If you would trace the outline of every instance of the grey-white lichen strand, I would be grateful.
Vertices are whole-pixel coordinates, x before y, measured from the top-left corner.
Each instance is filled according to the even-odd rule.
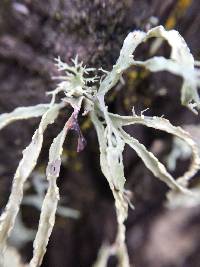
[[[5,249],[7,239],[13,227],[16,217],[18,213],[23,196],[23,187],[26,180],[34,168],[37,162],[38,156],[39,156],[43,141],[43,134],[49,124],[53,123],[58,115],[59,111],[63,104],[57,104],[47,110],[42,117],[39,127],[34,134],[31,142],[23,152],[23,157],[19,164],[14,177],[13,182],[11,193],[7,204],[5,210],[2,214],[0,218],[0,252],[3,253]],[[12,113],[16,116],[16,114]],[[24,109],[23,112],[24,115]]]
[[[30,267],[36,267],[41,265],[46,249],[55,221],[55,216],[57,208],[59,197],[59,190],[57,186],[56,181],[60,173],[61,157],[63,149],[63,144],[69,128],[67,124],[66,124],[63,129],[60,133],[54,140],[50,148],[49,155],[49,161],[46,172],[48,183],[49,181],[49,186],[44,200],[42,206],[39,224],[38,230],[36,236],[34,243],[34,248],[33,257],[30,263]],[[66,123],[70,123],[70,120]]]

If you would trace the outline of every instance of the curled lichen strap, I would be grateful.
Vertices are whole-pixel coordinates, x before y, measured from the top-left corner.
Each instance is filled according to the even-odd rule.
[[[19,107],[9,113],[5,113],[0,115],[0,130],[9,124],[15,121],[20,120],[27,119],[35,117],[39,117],[43,115],[49,108],[49,104],[40,104],[38,105],[26,107]]]
[[[110,115],[114,122],[116,126],[116,127],[120,127],[125,126],[136,124],[141,124],[145,126],[164,131],[168,133],[178,137],[185,141],[189,146],[191,148],[192,154],[192,158],[190,166],[188,171],[187,171],[180,177],[176,180],[177,183],[182,185],[187,186],[190,179],[190,178],[194,176],[199,169],[200,165],[200,160],[198,150],[198,148],[196,144],[193,140],[189,133],[188,133],[180,127],[173,126],[167,119],[158,117],[138,116],[121,116],[114,114],[110,114]]]
[[[146,33],[142,31],[136,31],[129,33],[125,39],[121,50],[120,55],[116,63],[112,69],[102,81],[98,92],[98,96],[103,96],[111,89],[116,85],[124,71],[131,66],[137,65],[144,66],[151,71],[161,71],[166,70],[170,72],[178,75],[183,78],[183,83],[181,89],[181,100],[182,104],[186,106],[195,113],[197,113],[196,109],[200,109],[200,101],[197,89],[200,85],[199,71],[195,67],[194,59],[185,41],[179,33],[175,30],[171,30],[169,31],[165,30],[163,26],[159,26],[154,28],[153,28]],[[134,61],[134,52],[140,43],[148,41],[147,40],[152,37],[161,38],[167,41],[171,48],[171,54],[169,59],[162,57],[153,57],[145,61]]]

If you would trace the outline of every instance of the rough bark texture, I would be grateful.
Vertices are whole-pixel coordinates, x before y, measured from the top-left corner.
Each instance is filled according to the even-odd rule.
[[[16,1],[6,0],[0,0],[0,113],[7,112],[18,106],[26,106],[49,101],[45,92],[54,88],[55,84],[50,78],[56,71],[52,61],[55,56],[60,55],[62,59],[68,62],[70,58],[78,54],[87,66],[110,68],[117,58],[125,36],[134,29],[147,29],[150,16],[156,16],[160,24],[175,25],[186,40],[192,52],[197,59],[200,54],[199,37],[200,18],[199,5],[199,0],[188,1],[158,0],[83,0],[33,0]],[[59,267],[63,266],[90,267],[95,260],[99,248],[103,240],[112,241],[115,235],[116,227],[116,221],[112,195],[99,167],[99,155],[96,135],[88,120],[84,119],[81,124],[88,143],[86,149],[78,156],[75,151],[75,137],[71,136],[65,147],[68,161],[62,168],[59,184],[62,196],[66,198],[66,205],[80,210],[82,218],[75,220],[58,217],[42,267]],[[127,241],[131,264],[142,267],[198,267],[200,260],[200,216],[198,208],[169,211],[162,207],[167,189],[163,184],[155,179],[133,152],[127,149],[125,155],[125,159],[127,182],[126,188],[134,192],[133,199],[136,209],[130,212],[127,222]],[[111,94],[108,100],[111,111],[128,114],[134,104],[139,111],[147,107],[151,107],[149,115],[163,115],[176,125],[198,122],[198,118],[180,105],[179,89],[180,80],[176,77],[165,73],[150,75],[139,69],[139,75],[133,80],[133,70],[129,70],[125,76],[127,83],[117,94]],[[0,133],[0,201],[2,209],[5,204],[9,195],[13,174],[21,155],[21,151],[29,142],[39,120],[31,120],[13,124]],[[170,148],[171,139],[168,135],[141,127],[135,127],[128,130],[136,136],[162,160]],[[48,149],[50,142],[57,132],[68,114],[62,114],[56,124],[50,127],[45,139],[45,145],[38,165],[43,167],[47,161]],[[39,213],[31,208],[23,208],[24,222],[30,227],[37,228]],[[30,259],[32,251],[32,245],[28,244],[21,250],[24,260]],[[148,46],[141,46],[137,57],[148,57]],[[184,171],[186,162],[180,162],[175,176]],[[168,48],[165,43],[158,53],[167,54]],[[167,94],[162,96],[160,88],[167,88]],[[115,259],[111,259],[108,266],[115,266]],[[183,6],[190,2],[188,8]]]

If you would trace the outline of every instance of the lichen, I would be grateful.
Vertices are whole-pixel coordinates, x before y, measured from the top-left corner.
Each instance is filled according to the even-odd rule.
[[[106,260],[102,260],[104,267],[110,254],[115,254],[118,258],[119,266],[124,267],[130,266],[125,239],[125,221],[128,215],[128,208],[130,204],[130,193],[125,188],[126,181],[124,172],[123,153],[125,145],[129,145],[134,150],[144,163],[147,168],[159,179],[168,185],[171,190],[170,198],[175,193],[187,195],[187,198],[196,198],[196,194],[188,189],[188,180],[199,170],[200,162],[198,148],[188,133],[179,127],[175,127],[167,120],[163,118],[145,116],[142,111],[138,116],[132,108],[132,116],[122,116],[109,112],[105,97],[120,81],[124,72],[131,66],[141,66],[153,72],[168,71],[183,78],[181,90],[181,102],[196,114],[200,108],[200,103],[197,89],[200,85],[199,74],[199,69],[195,67],[194,59],[185,42],[178,32],[174,30],[166,31],[161,25],[150,30],[146,33],[141,31],[130,32],[125,39],[116,63],[110,71],[103,71],[101,78],[94,75],[95,68],[88,68],[78,61],[78,56],[72,61],[72,65],[62,62],[60,58],[56,59],[56,66],[63,75],[55,78],[60,80],[55,90],[48,92],[52,97],[51,102],[45,105],[41,104],[34,107],[19,108],[8,114],[0,115],[0,129],[16,120],[42,116],[39,127],[35,132],[30,145],[25,149],[14,178],[11,194],[7,205],[0,219],[0,253],[4,253],[8,237],[12,229],[23,198],[23,187],[25,182],[35,166],[43,144],[43,134],[49,124],[53,123],[61,110],[71,106],[73,111],[60,133],[54,139],[49,151],[49,160],[46,170],[46,175],[48,183],[48,188],[42,205],[39,225],[34,244],[33,258],[30,263],[29,267],[37,267],[41,265],[53,227],[59,199],[59,189],[57,185],[62,159],[63,147],[66,136],[70,130],[74,131],[78,137],[77,152],[81,152],[87,144],[78,122],[81,110],[83,110],[83,116],[89,115],[97,133],[100,152],[100,164],[102,172],[107,180],[114,197],[118,227],[116,238],[113,244],[108,247],[108,254],[104,249],[101,255],[105,255]],[[188,171],[176,180],[168,172],[163,164],[136,139],[128,134],[124,129],[125,126],[138,124],[166,132],[180,138],[187,143],[192,152],[192,161]],[[170,58],[155,57],[142,61],[134,60],[135,49],[142,43],[152,37],[161,38],[167,41],[172,48]]]

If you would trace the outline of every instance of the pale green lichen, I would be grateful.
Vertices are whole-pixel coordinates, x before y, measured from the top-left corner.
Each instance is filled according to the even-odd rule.
[[[196,113],[200,106],[199,96],[197,90],[199,86],[199,70],[195,67],[193,57],[183,39],[177,31],[166,31],[161,25],[150,30],[146,33],[141,31],[136,31],[129,33],[125,40],[118,59],[111,71],[104,71],[103,76],[99,78],[95,76],[89,77],[95,69],[87,68],[79,63],[77,56],[73,62],[73,66],[63,63],[60,58],[56,59],[58,70],[65,74],[57,77],[60,81],[54,91],[47,93],[53,96],[49,105],[40,105],[35,107],[19,108],[8,114],[0,115],[0,124],[1,128],[16,120],[42,116],[40,124],[34,135],[31,144],[23,151],[23,156],[15,175],[11,195],[5,210],[0,219],[0,249],[2,254],[5,249],[7,239],[13,227],[23,196],[23,185],[35,166],[42,146],[44,132],[49,124],[54,122],[60,110],[68,105],[72,106],[74,111],[58,136],[54,139],[49,152],[49,161],[46,173],[49,186],[43,202],[38,230],[34,243],[34,250],[33,257],[30,263],[30,267],[40,267],[55,220],[55,216],[59,198],[59,190],[56,183],[59,174],[64,140],[69,130],[75,130],[78,135],[78,142],[77,151],[81,151],[86,144],[78,123],[78,117],[82,106],[84,110],[83,116],[89,114],[97,132],[100,150],[100,163],[102,171],[108,182],[114,197],[117,216],[118,228],[116,239],[112,245],[103,246],[96,266],[106,266],[109,255],[117,255],[119,267],[130,267],[129,259],[125,242],[125,227],[124,222],[128,215],[129,195],[125,189],[125,181],[123,158],[123,152],[126,144],[133,148],[149,170],[158,178],[167,184],[172,190],[171,195],[177,193],[187,195],[187,198],[193,198],[197,196],[187,188],[189,179],[198,171],[200,163],[197,146],[188,133],[179,127],[172,126],[169,121],[163,118],[143,116],[143,114],[137,115],[133,112],[133,116],[122,116],[110,113],[105,101],[105,95],[121,80],[123,72],[131,66],[143,66],[149,70],[155,72],[164,70],[183,77],[181,92],[182,104],[187,106],[191,110]],[[167,132],[180,138],[188,144],[192,152],[192,161],[190,169],[176,181],[168,172],[162,163],[137,140],[126,133],[123,126],[139,124]],[[153,57],[145,61],[135,61],[134,52],[137,46],[151,37],[157,37],[167,40],[172,49],[170,58],[158,57]],[[56,98],[62,94],[63,98],[56,105]]]

